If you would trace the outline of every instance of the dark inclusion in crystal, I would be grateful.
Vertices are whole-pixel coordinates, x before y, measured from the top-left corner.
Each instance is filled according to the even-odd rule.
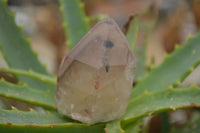
[[[104,46],[107,48],[112,48],[114,45],[112,41],[107,40],[105,41],[104,42]]]
[[[109,40],[105,40],[104,42],[104,46],[106,49],[104,55],[103,62],[106,72],[109,72],[109,68],[110,68],[108,57],[110,52],[111,52],[111,48],[115,45],[114,44],[113,42]]]

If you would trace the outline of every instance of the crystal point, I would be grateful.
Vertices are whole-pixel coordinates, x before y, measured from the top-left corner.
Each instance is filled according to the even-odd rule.
[[[108,18],[102,20],[95,25],[76,45],[63,59],[59,69],[58,78],[57,88],[56,93],[56,105],[59,112],[76,120],[86,123],[92,124],[100,122],[104,122],[112,120],[119,118],[124,114],[129,101],[130,96],[132,88],[133,78],[135,67],[135,59],[129,47],[128,42],[123,34],[113,19]]]

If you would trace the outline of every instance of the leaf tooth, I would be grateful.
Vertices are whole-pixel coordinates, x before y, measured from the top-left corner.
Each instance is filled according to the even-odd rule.
[[[62,26],[63,28],[67,28],[67,25],[63,22],[62,21]]]
[[[150,112],[146,115],[151,116],[152,114],[152,112]]]
[[[30,67],[28,71],[28,72],[32,73],[33,71]]]
[[[153,64],[149,66],[150,70],[151,71],[155,69],[156,67],[157,66]]]
[[[67,46],[71,49],[72,48],[71,43],[71,42],[72,41],[68,40],[65,42]]]
[[[14,19],[16,15],[16,12],[12,12],[11,14],[13,15],[11,15]]]
[[[84,20],[85,20],[88,25],[90,22],[90,18],[86,16],[85,16]]]
[[[81,9],[84,10],[85,6],[86,5],[82,2],[78,2],[81,4],[79,4]]]
[[[139,83],[145,78],[140,77],[138,78],[137,79],[138,84]]]
[[[33,108],[29,108],[29,112],[33,112],[35,110]]]
[[[29,86],[25,83],[24,82],[22,86],[27,87]]]
[[[175,88],[171,85],[169,85],[168,87],[169,89],[173,89]]]
[[[179,44],[175,44],[175,50],[176,50],[181,47],[180,46]]]
[[[3,2],[7,3],[9,1],[7,0],[3,0]]]
[[[62,13],[64,10],[64,8],[62,4],[58,4],[61,5],[59,7],[59,9]]]
[[[108,15],[106,14],[101,14],[99,15],[98,16],[99,21],[100,20],[108,17]],[[138,27],[136,27],[137,29],[135,30],[138,30]]]
[[[181,83],[181,81],[179,80],[176,82],[175,82],[173,86],[174,88],[180,85]]]
[[[54,127],[54,124],[50,124],[49,127],[52,128]]]
[[[5,80],[2,76],[0,79],[1,82],[5,82]]]
[[[47,71],[47,64],[41,63],[41,64]]]
[[[190,73],[194,71],[195,68],[193,67],[192,66],[189,70]]]
[[[148,89],[147,91],[146,89],[144,92],[144,95],[148,95],[149,93]]]
[[[32,38],[28,37],[26,39],[31,45],[32,41]]]
[[[38,58],[39,54],[39,53],[35,51],[32,53],[34,53],[37,58]]]
[[[170,106],[169,108],[173,110],[174,112],[176,109],[176,107]]]
[[[192,34],[189,34],[188,37],[188,41],[194,38]]]
[[[19,28],[22,32],[24,27],[23,25],[18,25]]]
[[[53,92],[49,89],[47,89],[46,91],[47,93],[51,93]]]
[[[70,126],[74,124],[70,122],[68,123],[66,123],[66,125]]]
[[[166,59],[170,56],[169,55],[168,53],[164,53],[164,59]]]
[[[192,87],[197,88],[199,87],[195,84],[193,84]]]
[[[12,106],[11,105],[11,109],[15,111],[19,111],[16,107]]]

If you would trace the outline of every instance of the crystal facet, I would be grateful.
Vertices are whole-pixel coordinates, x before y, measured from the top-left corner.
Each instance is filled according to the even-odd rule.
[[[63,59],[59,69],[58,80],[56,94],[56,105],[59,112],[76,120],[86,123],[92,124],[100,122],[104,122],[112,120],[119,118],[124,114],[129,101],[130,96],[132,88],[133,78],[135,67],[135,59],[129,47],[128,42],[116,23],[111,18],[106,18],[97,23],[77,44]]]

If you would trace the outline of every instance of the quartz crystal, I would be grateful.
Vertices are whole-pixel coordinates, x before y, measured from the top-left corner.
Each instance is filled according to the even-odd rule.
[[[129,47],[128,41],[116,23],[111,18],[106,18],[97,23],[76,45],[63,59],[59,69],[56,94],[56,105],[59,112],[74,119],[84,123],[94,124],[100,122],[104,122],[112,120],[119,118],[124,114],[128,104],[132,88],[134,72],[135,68],[135,59]]]

